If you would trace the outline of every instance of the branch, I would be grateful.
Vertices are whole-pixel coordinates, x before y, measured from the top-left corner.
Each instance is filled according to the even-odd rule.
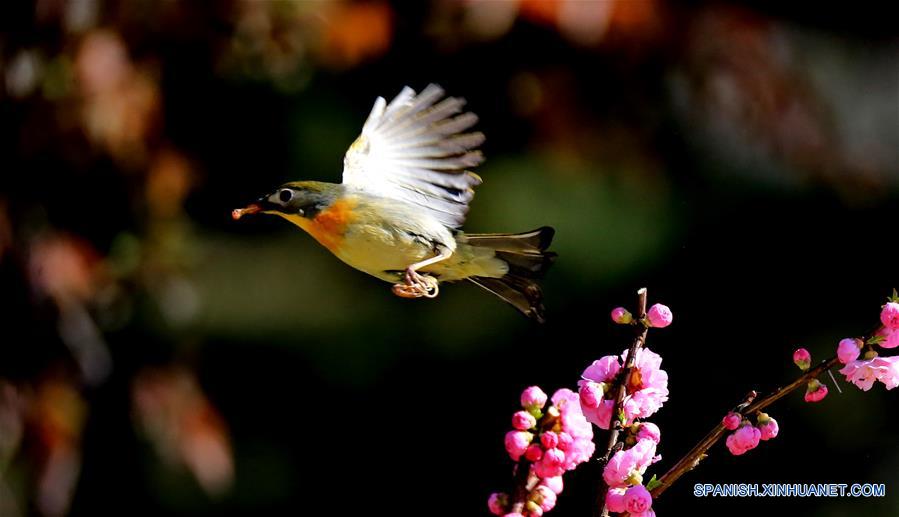
[[[514,483],[513,502],[509,511],[512,513],[519,513],[524,514],[524,510],[526,506],[529,493],[534,489],[539,481],[539,478],[531,473],[530,462],[523,459],[515,466]]]
[[[626,395],[628,382],[639,350],[645,343],[648,330],[648,325],[644,322],[647,310],[647,288],[642,288],[637,291],[637,312],[636,323],[638,331],[625,357],[625,364],[621,374],[616,380],[611,389],[612,394],[617,392],[610,420],[610,433],[605,452],[600,461],[602,467],[608,462],[613,450],[618,442],[618,437],[623,425],[618,416],[622,410],[623,402]],[[605,517],[609,514],[605,504],[605,498],[608,488],[605,482],[601,477],[598,497],[597,508],[601,508],[601,515]]]
[[[659,484],[651,492],[652,498],[657,498],[684,474],[697,466],[699,462],[707,456],[706,451],[714,445],[728,430],[724,428],[723,423],[719,422],[712,430],[658,480]],[[834,356],[809,370],[785,387],[778,388],[768,395],[753,402],[755,392],[751,392],[738,407],[736,411],[745,417],[759,412],[820,375],[837,364],[838,358]]]

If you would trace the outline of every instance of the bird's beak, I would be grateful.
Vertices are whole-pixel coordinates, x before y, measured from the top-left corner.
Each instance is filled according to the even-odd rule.
[[[257,213],[262,211],[262,206],[257,203],[253,203],[244,208],[234,209],[232,212],[232,217],[234,220],[238,220],[245,215]]]

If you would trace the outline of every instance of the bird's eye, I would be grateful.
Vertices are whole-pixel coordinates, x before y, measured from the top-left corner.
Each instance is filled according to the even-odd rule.
[[[291,200],[293,196],[293,192],[289,189],[284,189],[279,192],[279,198],[282,203],[286,203],[290,201]]]

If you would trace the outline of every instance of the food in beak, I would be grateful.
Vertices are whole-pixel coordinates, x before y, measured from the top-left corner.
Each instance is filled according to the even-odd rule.
[[[257,213],[261,211],[261,207],[257,204],[253,204],[241,209],[234,209],[232,212],[232,217],[234,220],[238,220],[244,215]]]

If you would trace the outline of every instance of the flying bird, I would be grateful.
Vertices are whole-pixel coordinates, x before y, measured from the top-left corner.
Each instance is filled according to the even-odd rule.
[[[347,265],[393,284],[392,293],[405,298],[436,298],[441,283],[468,280],[504,300],[530,318],[540,322],[545,319],[541,290],[537,282],[557,255],[547,250],[555,232],[550,226],[522,233],[465,234],[461,229],[476,187],[483,180],[469,170],[484,161],[479,147],[485,138],[482,132],[465,132],[477,122],[476,114],[463,111],[465,100],[447,96],[439,86],[432,84],[419,93],[406,86],[390,103],[378,96],[360,134],[345,154],[341,185],[310,180],[287,183],[231,214],[235,220],[252,213],[275,214],[300,227]]]

